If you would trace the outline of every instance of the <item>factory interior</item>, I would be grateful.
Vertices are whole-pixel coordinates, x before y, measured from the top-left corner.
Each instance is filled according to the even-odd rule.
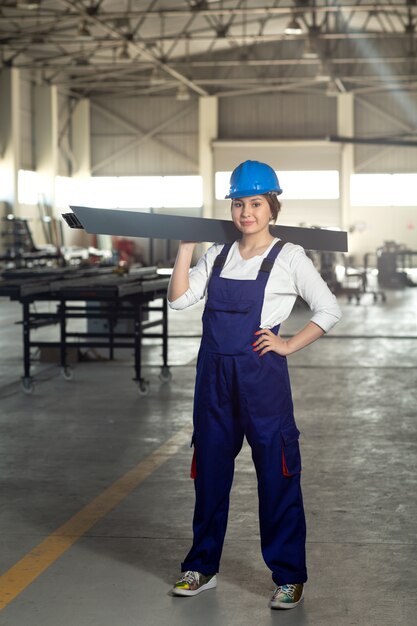
[[[417,7],[416,1],[297,0],[3,0],[0,5],[0,415],[1,512],[0,626],[415,626],[417,611]],[[254,194],[231,195],[231,173],[246,160],[268,165],[279,181],[281,209],[273,236],[301,246],[340,309],[341,319],[318,340],[287,356],[302,467],[290,476],[282,449],[285,485],[300,479],[307,528],[306,549],[308,580],[273,581],[261,549],[257,473],[247,437],[236,459],[227,527],[216,587],[187,598],[174,594],[184,558],[193,543],[193,515],[197,482],[193,467],[204,440],[195,445],[196,373],[205,371],[199,356],[207,291],[187,308],[172,307],[167,292],[181,241],[196,241],[191,267],[213,246],[233,239],[205,240],[196,234],[232,221],[233,199]],[[295,286],[291,315],[284,318],[278,334],[288,343],[317,315]],[[287,612],[269,604],[275,587],[305,583],[302,601]],[[199,380],[211,406],[215,372]],[[255,392],[260,404],[265,390],[261,381]],[[212,462],[223,464],[222,451]]]

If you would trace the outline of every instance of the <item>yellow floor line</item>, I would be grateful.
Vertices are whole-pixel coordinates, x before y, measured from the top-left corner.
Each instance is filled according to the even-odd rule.
[[[54,562],[99,520],[115,507],[141,483],[165,462],[175,455],[190,438],[189,431],[180,431],[104,491],[65,523],[57,529],[0,577],[0,611],[4,608]]]

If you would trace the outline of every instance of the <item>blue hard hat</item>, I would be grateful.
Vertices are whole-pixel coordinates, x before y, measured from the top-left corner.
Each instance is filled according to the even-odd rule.
[[[247,160],[236,167],[231,175],[229,193],[224,197],[227,199],[246,197],[271,192],[277,193],[278,195],[282,193],[277,176],[273,168],[266,164],[258,161]]]

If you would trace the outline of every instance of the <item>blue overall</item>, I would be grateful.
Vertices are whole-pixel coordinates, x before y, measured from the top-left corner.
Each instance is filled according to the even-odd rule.
[[[193,570],[208,575],[218,571],[227,523],[230,491],[233,479],[235,458],[241,449],[245,435],[251,448],[258,481],[259,515],[262,554],[276,585],[306,582],[307,578],[305,555],[306,527],[300,483],[301,462],[298,439],[299,433],[294,420],[292,399],[286,358],[271,351],[260,357],[251,344],[258,338],[253,334],[259,329],[265,289],[274,262],[284,244],[279,240],[263,261],[256,280],[238,280],[221,278],[220,274],[231,246],[226,244],[216,259],[208,286],[208,296],[203,316],[203,336],[198,356],[194,405],[194,420],[192,476],[195,480],[196,499],[193,523],[194,538],[192,547],[182,565],[182,571]],[[278,334],[278,326],[270,330]]]

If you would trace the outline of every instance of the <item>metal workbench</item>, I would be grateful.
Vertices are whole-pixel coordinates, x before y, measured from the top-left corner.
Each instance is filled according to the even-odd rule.
[[[142,342],[143,338],[158,338],[162,340],[162,363],[160,377],[162,381],[169,381],[171,377],[168,361],[168,333],[166,293],[169,277],[158,275],[155,266],[138,270],[132,274],[117,274],[110,268],[89,268],[81,271],[68,268],[55,268],[43,270],[18,270],[5,272],[0,282],[0,295],[22,303],[23,349],[24,372],[22,379],[22,388],[25,393],[33,393],[33,379],[31,375],[31,348],[59,347],[61,373],[66,380],[72,379],[72,371],[67,362],[68,348],[107,348],[111,360],[116,348],[133,348],[135,379],[140,394],[148,394],[149,384],[142,376],[141,366]],[[103,332],[70,332],[67,327],[68,319],[106,319],[108,330]],[[54,324],[60,327],[60,341],[34,341],[31,334],[34,329]],[[118,332],[115,326],[120,319],[133,320],[133,332]],[[37,312],[34,304],[39,301],[56,303],[56,310],[49,312]],[[159,319],[149,321],[146,316],[151,310],[163,313]],[[144,332],[155,326],[162,326],[159,333]],[[155,299],[162,299],[162,306],[150,305]]]

